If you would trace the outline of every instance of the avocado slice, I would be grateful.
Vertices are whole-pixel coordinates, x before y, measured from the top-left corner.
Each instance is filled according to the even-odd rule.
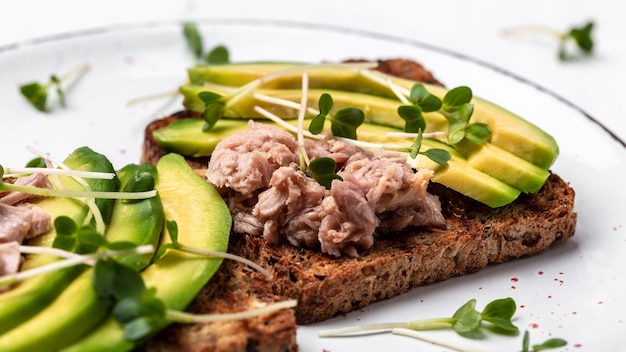
[[[452,156],[448,167],[444,167],[423,156],[413,159],[407,154],[407,162],[414,168],[428,168],[435,172],[432,178],[433,182],[440,183],[460,193],[492,207],[498,207],[514,201],[520,194],[520,190],[472,166],[470,162],[460,153],[446,144],[431,140],[423,140],[422,145],[422,151],[431,148],[440,148],[448,150]],[[185,154],[184,151],[193,151],[195,156],[210,156],[215,147],[220,140],[237,132],[247,129],[247,119],[223,119],[218,122],[213,129],[206,132],[202,131],[204,120],[197,118],[178,119],[178,124],[173,123],[154,132],[155,139],[166,151]],[[412,140],[401,140],[387,136],[385,132],[398,132],[398,129],[387,126],[365,123],[358,128],[359,140],[375,143],[387,143],[410,147]],[[259,120],[264,123],[273,124],[270,120]],[[288,120],[291,124],[296,124],[297,120]],[[221,125],[219,132],[215,130]],[[162,145],[160,141],[165,141]]]
[[[549,174],[546,168],[535,164],[492,143],[488,143],[483,146],[470,142],[466,142],[454,146],[470,163],[472,167],[516,188],[526,193],[536,193],[546,181]],[[400,102],[388,98],[352,92],[315,89],[308,89],[308,107],[315,108],[321,94],[328,91],[334,99],[333,112],[346,107],[357,107],[364,111],[366,122],[374,125],[391,127],[393,132],[403,128],[405,121],[396,113]],[[256,99],[260,95],[265,95],[294,102],[300,102],[302,91],[297,89],[285,89],[279,90],[257,89],[254,96],[248,95],[244,96],[235,104],[226,109],[225,115],[234,118],[240,116],[255,118],[264,117],[254,110],[254,106],[260,106],[283,118],[293,118],[299,112],[293,108],[282,106]],[[198,93],[206,89],[225,96],[233,92],[233,88],[207,83],[203,86],[185,86],[180,89],[186,97],[187,106],[193,109],[195,105],[204,108],[204,104],[198,97]],[[425,113],[424,116],[427,121],[426,132],[443,131],[447,130],[448,121],[441,114],[435,113]],[[362,136],[365,127],[361,126],[357,132],[359,139],[370,141]],[[381,131],[369,135],[375,139]],[[384,143],[399,143],[396,141],[377,141]],[[405,140],[405,144],[411,145],[412,141]],[[492,140],[497,133],[493,131]],[[488,123],[493,126],[497,124]]]
[[[493,134],[489,142],[540,167],[547,169],[553,164],[559,153],[558,145],[553,137],[535,125],[515,114],[493,103],[475,96],[473,100],[474,108],[473,121],[486,123],[491,126]],[[337,65],[302,66],[302,71],[289,72],[263,84],[261,88],[290,89],[297,89],[301,87],[301,75],[305,70],[309,78],[309,87],[357,92],[391,98],[396,98],[386,81],[408,90],[417,82],[373,71],[366,76],[359,70],[353,68],[349,65]],[[239,86],[280,70],[293,70],[293,64],[275,62],[273,63],[252,63],[217,65],[189,68],[188,74],[193,84],[205,84],[211,82],[228,86]],[[447,89],[436,85],[423,84],[430,93],[442,98],[446,93]],[[238,75],[239,70],[244,72],[244,78]]]

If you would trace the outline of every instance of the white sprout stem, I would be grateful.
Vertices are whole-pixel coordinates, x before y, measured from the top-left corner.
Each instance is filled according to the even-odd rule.
[[[282,127],[295,134],[298,133],[297,127],[288,123],[281,118],[265,109],[259,106],[254,106],[253,110],[268,119]],[[324,137],[320,135],[314,135],[307,131],[303,131],[303,134],[308,138],[322,140]]]
[[[73,176],[82,178],[105,179],[112,179],[115,177],[115,173],[105,172],[97,172],[74,170],[70,170],[54,168],[8,168],[4,170],[6,176],[13,176],[38,173],[48,175],[56,175]]]
[[[63,258],[67,258],[80,257],[81,255],[76,253],[56,248],[48,247],[37,246],[19,245],[19,249],[21,253],[32,254],[46,254],[55,256]]]
[[[305,71],[302,75],[302,92],[299,113],[298,115],[297,132],[298,147],[300,151],[301,166],[304,170],[304,166],[309,165],[310,161],[304,145],[304,126],[303,128],[305,114],[306,114],[307,99],[308,93],[308,76]]]
[[[277,311],[283,309],[292,308],[297,305],[297,300],[287,300],[284,301],[268,305],[264,307],[247,311],[234,313],[198,315],[174,310],[167,310],[166,317],[169,320],[180,323],[204,323],[221,321],[246,319]]]
[[[263,94],[257,93],[253,93],[253,97],[257,100],[269,103],[286,107],[291,108],[295,110],[299,110],[302,108],[300,104],[292,101],[271,96]],[[311,107],[306,107],[306,111],[311,114],[314,115],[320,114],[318,110]]]
[[[444,339],[431,336],[422,332],[405,328],[394,328],[390,330],[392,334],[393,334],[411,337],[427,342],[451,349],[456,351],[465,352],[481,352],[481,350],[477,349],[450,341]]]
[[[273,276],[269,271],[258,264],[246,258],[241,257],[230,253],[224,252],[213,251],[179,244],[180,246],[180,250],[193,254],[204,256],[213,257],[218,257],[231,260],[237,261],[247,265],[259,272],[269,279],[271,279]]]
[[[94,198],[88,197],[85,199],[80,199],[84,197],[77,197],[77,199],[84,202],[89,207],[89,213],[85,220],[85,224],[89,222],[92,217],[95,221],[97,231],[103,233],[105,226],[103,218],[99,208],[98,208]],[[51,170],[55,163],[59,169],[69,171],[77,171],[71,169],[61,161],[28,145],[27,150],[44,159]],[[60,180],[56,174],[52,174],[50,180],[55,185],[58,190],[68,191],[66,187]],[[87,191],[91,191],[91,187],[89,185],[83,178],[70,175],[71,177]]]
[[[348,336],[356,334],[361,335],[366,334],[370,334],[384,332],[390,332],[392,329],[397,328],[406,327],[408,323],[404,322],[393,322],[391,323],[381,323],[362,325],[339,328],[333,329],[321,330],[317,333],[319,337],[333,337]]]
[[[389,87],[398,97],[401,101],[405,101],[406,97],[410,96],[410,91],[403,87],[393,84],[393,82],[386,77],[379,73],[375,71],[369,70],[361,70],[360,73],[365,77],[376,83],[377,83],[383,86]]]
[[[506,28],[501,31],[502,34],[507,36],[514,35],[529,34],[527,33],[538,34],[547,34],[555,37],[561,39],[566,36],[564,33],[555,29],[543,26],[519,26],[517,27],[512,27]]]
[[[10,185],[6,185],[6,189],[21,192],[42,196],[56,196],[61,197],[84,198],[120,199],[138,200],[143,199],[152,198],[157,194],[156,190],[137,192],[118,192],[96,191],[83,191],[61,190],[53,190],[45,188],[41,188],[28,186]]]
[[[120,256],[130,254],[146,254],[154,252],[154,246],[150,245],[144,245],[132,249],[111,251],[101,252],[73,257],[58,261],[36,268],[0,277],[0,287],[24,280],[32,277],[50,272],[56,271],[78,265],[92,263],[103,258]]]
[[[82,255],[72,252],[56,248],[50,247],[36,246],[20,245],[19,247],[20,253],[27,254],[42,254],[55,256],[61,258],[72,258],[81,257]],[[90,265],[94,265],[96,261],[93,260],[85,262],[85,264]]]
[[[75,78],[80,76],[90,69],[90,65],[86,63],[84,63],[70,71],[58,79],[62,82],[66,82],[70,80],[70,79],[74,77]]]

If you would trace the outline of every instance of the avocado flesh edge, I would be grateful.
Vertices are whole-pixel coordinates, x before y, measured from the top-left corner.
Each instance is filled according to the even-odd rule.
[[[452,159],[449,163],[451,167],[442,167],[421,154],[416,160],[412,160],[407,154],[408,163],[415,168],[428,168],[435,172],[432,178],[433,182],[440,183],[460,193],[468,196],[491,207],[497,207],[505,205],[515,200],[520,195],[520,190],[472,167],[470,163],[457,151],[443,143],[425,139],[422,144],[422,151],[432,148],[440,148],[448,150],[452,155]],[[205,134],[212,134],[213,129],[206,132],[202,131],[204,121],[199,118],[187,118],[176,121],[181,123],[175,125],[171,124],[154,132],[155,138],[159,144],[159,139],[167,139],[166,145],[171,148],[169,152],[182,153],[186,150],[203,151],[207,152],[195,156],[209,156],[219,141],[228,136],[248,128],[247,120],[241,119],[222,119],[215,125],[215,129],[221,124],[228,126],[212,137],[206,137]],[[358,132],[360,140],[376,143],[391,143],[409,147],[412,142],[407,140],[397,144],[398,140],[385,136],[385,132],[399,130],[389,127],[366,123],[360,126]],[[270,120],[260,120],[257,122],[273,124]],[[292,124],[296,125],[296,120],[288,120]],[[179,127],[182,131],[176,131]]]
[[[558,145],[552,136],[535,125],[515,114],[493,103],[478,97],[473,97],[474,113],[472,121],[490,124],[494,132],[490,142],[509,152],[543,168],[547,169],[554,163],[559,153]],[[357,92],[395,99],[395,95],[389,87],[365,76],[356,69],[351,69],[349,65],[345,67],[321,65],[317,68],[305,65],[301,65],[306,70],[309,80],[309,87]],[[193,77],[192,84],[198,85],[211,82],[227,86],[238,86],[275,72],[293,67],[295,64],[274,62],[276,63],[246,63],[240,64],[210,65],[188,69],[188,76]],[[261,88],[286,89],[300,89],[302,72],[289,72],[262,85]],[[375,77],[379,77],[382,81],[389,80],[400,87],[409,90],[417,82],[410,80],[373,71],[368,71]],[[442,99],[448,89],[435,85],[422,83],[430,93]],[[239,71],[245,72],[245,80],[238,76]],[[256,69],[257,75],[253,75]]]
[[[464,157],[469,160],[475,168],[517,188],[526,193],[533,193],[538,191],[548,178],[549,172],[545,169],[489,143],[484,146],[469,142],[455,146]],[[343,108],[355,106],[364,110],[366,121],[372,124],[397,128],[402,128],[405,122],[396,112],[399,102],[386,98],[341,91],[331,91],[334,103],[333,112]],[[226,109],[225,116],[232,117],[244,116],[252,118],[262,118],[264,117],[252,108],[256,105],[262,107],[271,112],[284,118],[293,118],[298,112],[294,109],[259,100],[252,96],[247,95],[241,98],[235,106]],[[186,98],[186,105],[192,109],[201,109],[204,105],[203,101],[199,103],[200,107],[194,105],[198,92],[207,89],[225,95],[230,94],[234,88],[212,85],[202,87],[198,86],[185,86],[180,88]],[[427,123],[426,132],[447,130],[447,120],[438,113],[426,113]],[[301,99],[301,90],[260,90],[256,96],[265,94],[295,102]],[[317,89],[309,89],[308,96],[309,107],[314,108],[320,96],[324,91]],[[359,126],[357,133],[364,128]]]

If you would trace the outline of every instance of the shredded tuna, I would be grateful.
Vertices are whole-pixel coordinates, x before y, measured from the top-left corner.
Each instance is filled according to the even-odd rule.
[[[439,200],[436,196],[427,193],[427,188],[432,172],[428,170],[414,171],[406,162],[404,154],[392,152],[372,153],[349,143],[330,139],[320,141],[306,140],[305,147],[311,160],[322,156],[334,158],[343,181],[334,180],[331,189],[327,190],[313,179],[305,175],[296,163],[298,159],[296,140],[291,134],[273,127],[250,122],[248,130],[225,139],[218,144],[212,156],[207,173],[208,180],[219,188],[233,214],[235,232],[262,236],[272,243],[286,242],[299,247],[314,247],[319,245],[322,252],[337,256],[344,254],[355,256],[373,246],[375,233],[382,234],[399,231],[409,226],[440,226],[444,221]]]
[[[28,186],[42,188],[46,188],[50,189],[52,186],[47,176],[37,173],[28,176],[17,178],[15,182],[16,185]],[[5,192],[0,199],[0,203],[12,205],[34,198],[39,196],[21,192]]]
[[[0,243],[0,276],[12,274],[18,272],[21,261],[21,256],[19,247],[19,243],[15,241],[4,243]],[[3,287],[0,287],[0,292],[3,292]]]
[[[210,182],[219,187],[228,187],[245,196],[250,196],[259,189],[267,187],[274,171],[280,167],[287,165],[291,162],[297,161],[296,157],[297,143],[291,134],[266,125],[250,121],[248,130],[220,141],[212,154],[212,160],[207,171],[207,178]]]
[[[0,243],[15,242],[21,243],[29,231],[32,217],[32,213],[27,207],[19,207],[3,204],[0,203]]]

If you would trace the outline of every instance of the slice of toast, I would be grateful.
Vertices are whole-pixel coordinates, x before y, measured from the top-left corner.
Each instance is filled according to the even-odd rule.
[[[244,311],[268,303],[294,298],[298,300],[298,307],[250,319],[206,324],[172,325],[147,343],[146,349],[152,351],[178,350],[183,351],[297,351],[296,334],[297,324],[311,324],[362,308],[374,302],[394,297],[417,287],[472,273],[493,264],[539,253],[574,236],[577,218],[574,208],[575,192],[568,184],[556,174],[552,174],[539,193],[521,196],[514,202],[504,207],[493,209],[438,184],[431,183],[428,191],[439,196],[446,221],[445,229],[412,228],[375,242],[374,246],[356,258],[346,256],[338,258],[322,254],[319,250],[298,248],[287,245],[272,245],[262,238],[244,234],[232,234],[229,252],[245,257],[269,269],[274,276],[271,280],[237,262],[225,261],[216,275],[195,299],[188,310],[197,313],[218,313]],[[193,117],[193,113],[184,111],[151,123],[146,129],[142,161],[154,163],[165,153],[152,138],[152,131],[177,119]],[[189,164],[203,174],[208,162],[206,158],[188,158]]]

